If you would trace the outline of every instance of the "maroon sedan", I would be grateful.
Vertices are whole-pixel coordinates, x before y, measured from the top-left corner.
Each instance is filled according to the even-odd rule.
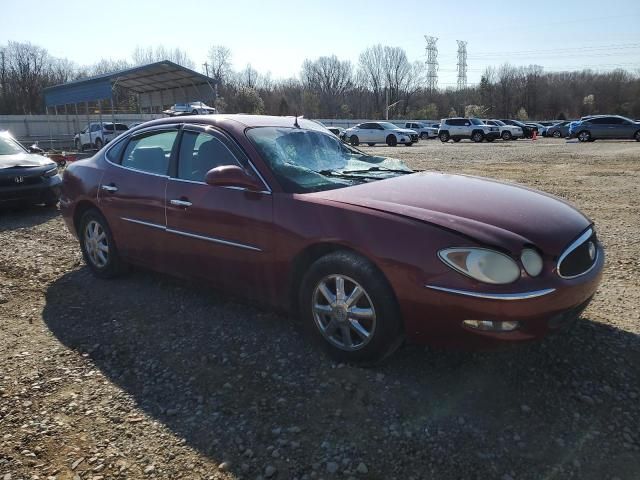
[[[75,162],[64,173],[61,207],[68,227],[78,237],[86,263],[98,277],[114,277],[130,263],[203,281],[261,302],[296,312],[333,355],[342,360],[371,362],[389,355],[404,340],[431,344],[467,346],[536,340],[576,319],[596,292],[605,258],[591,221],[563,200],[527,188],[475,177],[413,171],[397,160],[369,155],[344,144],[318,123],[291,117],[219,115],[156,120],[123,134],[90,159]]]

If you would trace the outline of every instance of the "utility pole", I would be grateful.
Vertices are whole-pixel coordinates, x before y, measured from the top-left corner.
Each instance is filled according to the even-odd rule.
[[[467,85],[467,41],[457,40],[458,48],[458,58],[457,69],[458,73],[457,82],[457,89],[462,90],[466,89]]]
[[[439,67],[438,60],[437,62],[438,50],[436,44],[438,37],[424,35],[424,37],[427,43],[426,50],[426,54],[427,58],[426,62],[427,68],[427,88],[431,94],[432,93],[437,90],[438,78],[437,72]]]

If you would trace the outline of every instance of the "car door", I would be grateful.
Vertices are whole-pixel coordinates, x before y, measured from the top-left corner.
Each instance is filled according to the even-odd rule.
[[[371,140],[371,124],[369,123],[363,123],[358,126],[358,130],[357,135],[360,141],[364,143],[372,141]]]
[[[163,126],[142,131],[121,142],[117,142],[106,153],[108,164],[102,177],[98,194],[100,207],[112,228],[115,240],[121,253],[135,262],[141,263],[156,269],[164,269],[167,241],[165,211],[165,192],[167,184],[169,163],[172,156],[178,132],[178,125]]]
[[[217,166],[238,165],[254,176],[259,177],[243,152],[225,133],[210,128],[188,125],[183,130],[177,157],[177,165],[168,181],[166,192],[166,207],[167,231],[171,236],[169,257],[174,263],[172,268],[189,276],[201,277],[228,290],[237,291],[255,298],[263,298],[271,285],[268,266],[271,251],[273,204],[271,194],[266,184],[263,191],[256,192],[237,187],[210,185],[205,182],[206,173]]]

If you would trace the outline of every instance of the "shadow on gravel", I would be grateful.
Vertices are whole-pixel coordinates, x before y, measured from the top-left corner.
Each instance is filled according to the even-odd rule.
[[[231,473],[254,479],[268,464],[278,468],[278,478],[301,477],[314,469],[322,476],[326,471],[326,461],[337,462],[339,471],[356,477],[356,467],[363,461],[370,472],[360,478],[459,478],[632,479],[640,473],[639,436],[640,337],[584,318],[571,331],[516,350],[469,354],[438,352],[412,346],[401,349],[385,366],[373,370],[333,364],[303,340],[298,324],[284,317],[228,300],[223,296],[167,277],[139,271],[117,281],[98,281],[84,268],[65,275],[48,288],[43,317],[49,329],[66,346],[87,355],[103,373],[136,401],[139,407],[214,462],[231,461]]]
[[[39,205],[32,206],[12,207],[0,206],[0,232],[21,228],[26,228],[36,226],[45,223],[55,217],[60,215],[58,208],[47,207]]]

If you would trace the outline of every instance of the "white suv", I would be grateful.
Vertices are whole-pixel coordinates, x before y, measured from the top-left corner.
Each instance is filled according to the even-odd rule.
[[[486,125],[482,121],[476,118],[449,118],[441,120],[440,126],[438,132],[438,136],[442,142],[448,142],[451,138],[454,142],[458,142],[463,139],[470,139],[478,144],[484,140],[491,142],[500,137],[499,127]]]
[[[416,131],[408,129],[403,129],[389,122],[366,122],[345,130],[345,137],[351,145],[356,146],[363,142],[371,146],[380,143],[385,143],[389,146],[395,146],[400,143],[410,147],[414,143],[418,142],[418,135]]]
[[[438,136],[438,129],[429,126],[425,123],[419,122],[405,122],[405,128],[413,130],[417,132],[420,139],[424,139],[435,138]]]
[[[115,128],[113,122],[91,122],[82,131],[75,135],[74,142],[77,151],[83,151],[85,147],[100,149],[107,143],[115,138],[119,135],[128,130],[127,125],[122,123],[115,123]]]
[[[514,125],[508,125],[503,122],[499,120],[482,120],[486,125],[495,126],[499,127],[500,133],[500,137],[506,141],[514,139],[523,138],[524,134],[522,128]]]

